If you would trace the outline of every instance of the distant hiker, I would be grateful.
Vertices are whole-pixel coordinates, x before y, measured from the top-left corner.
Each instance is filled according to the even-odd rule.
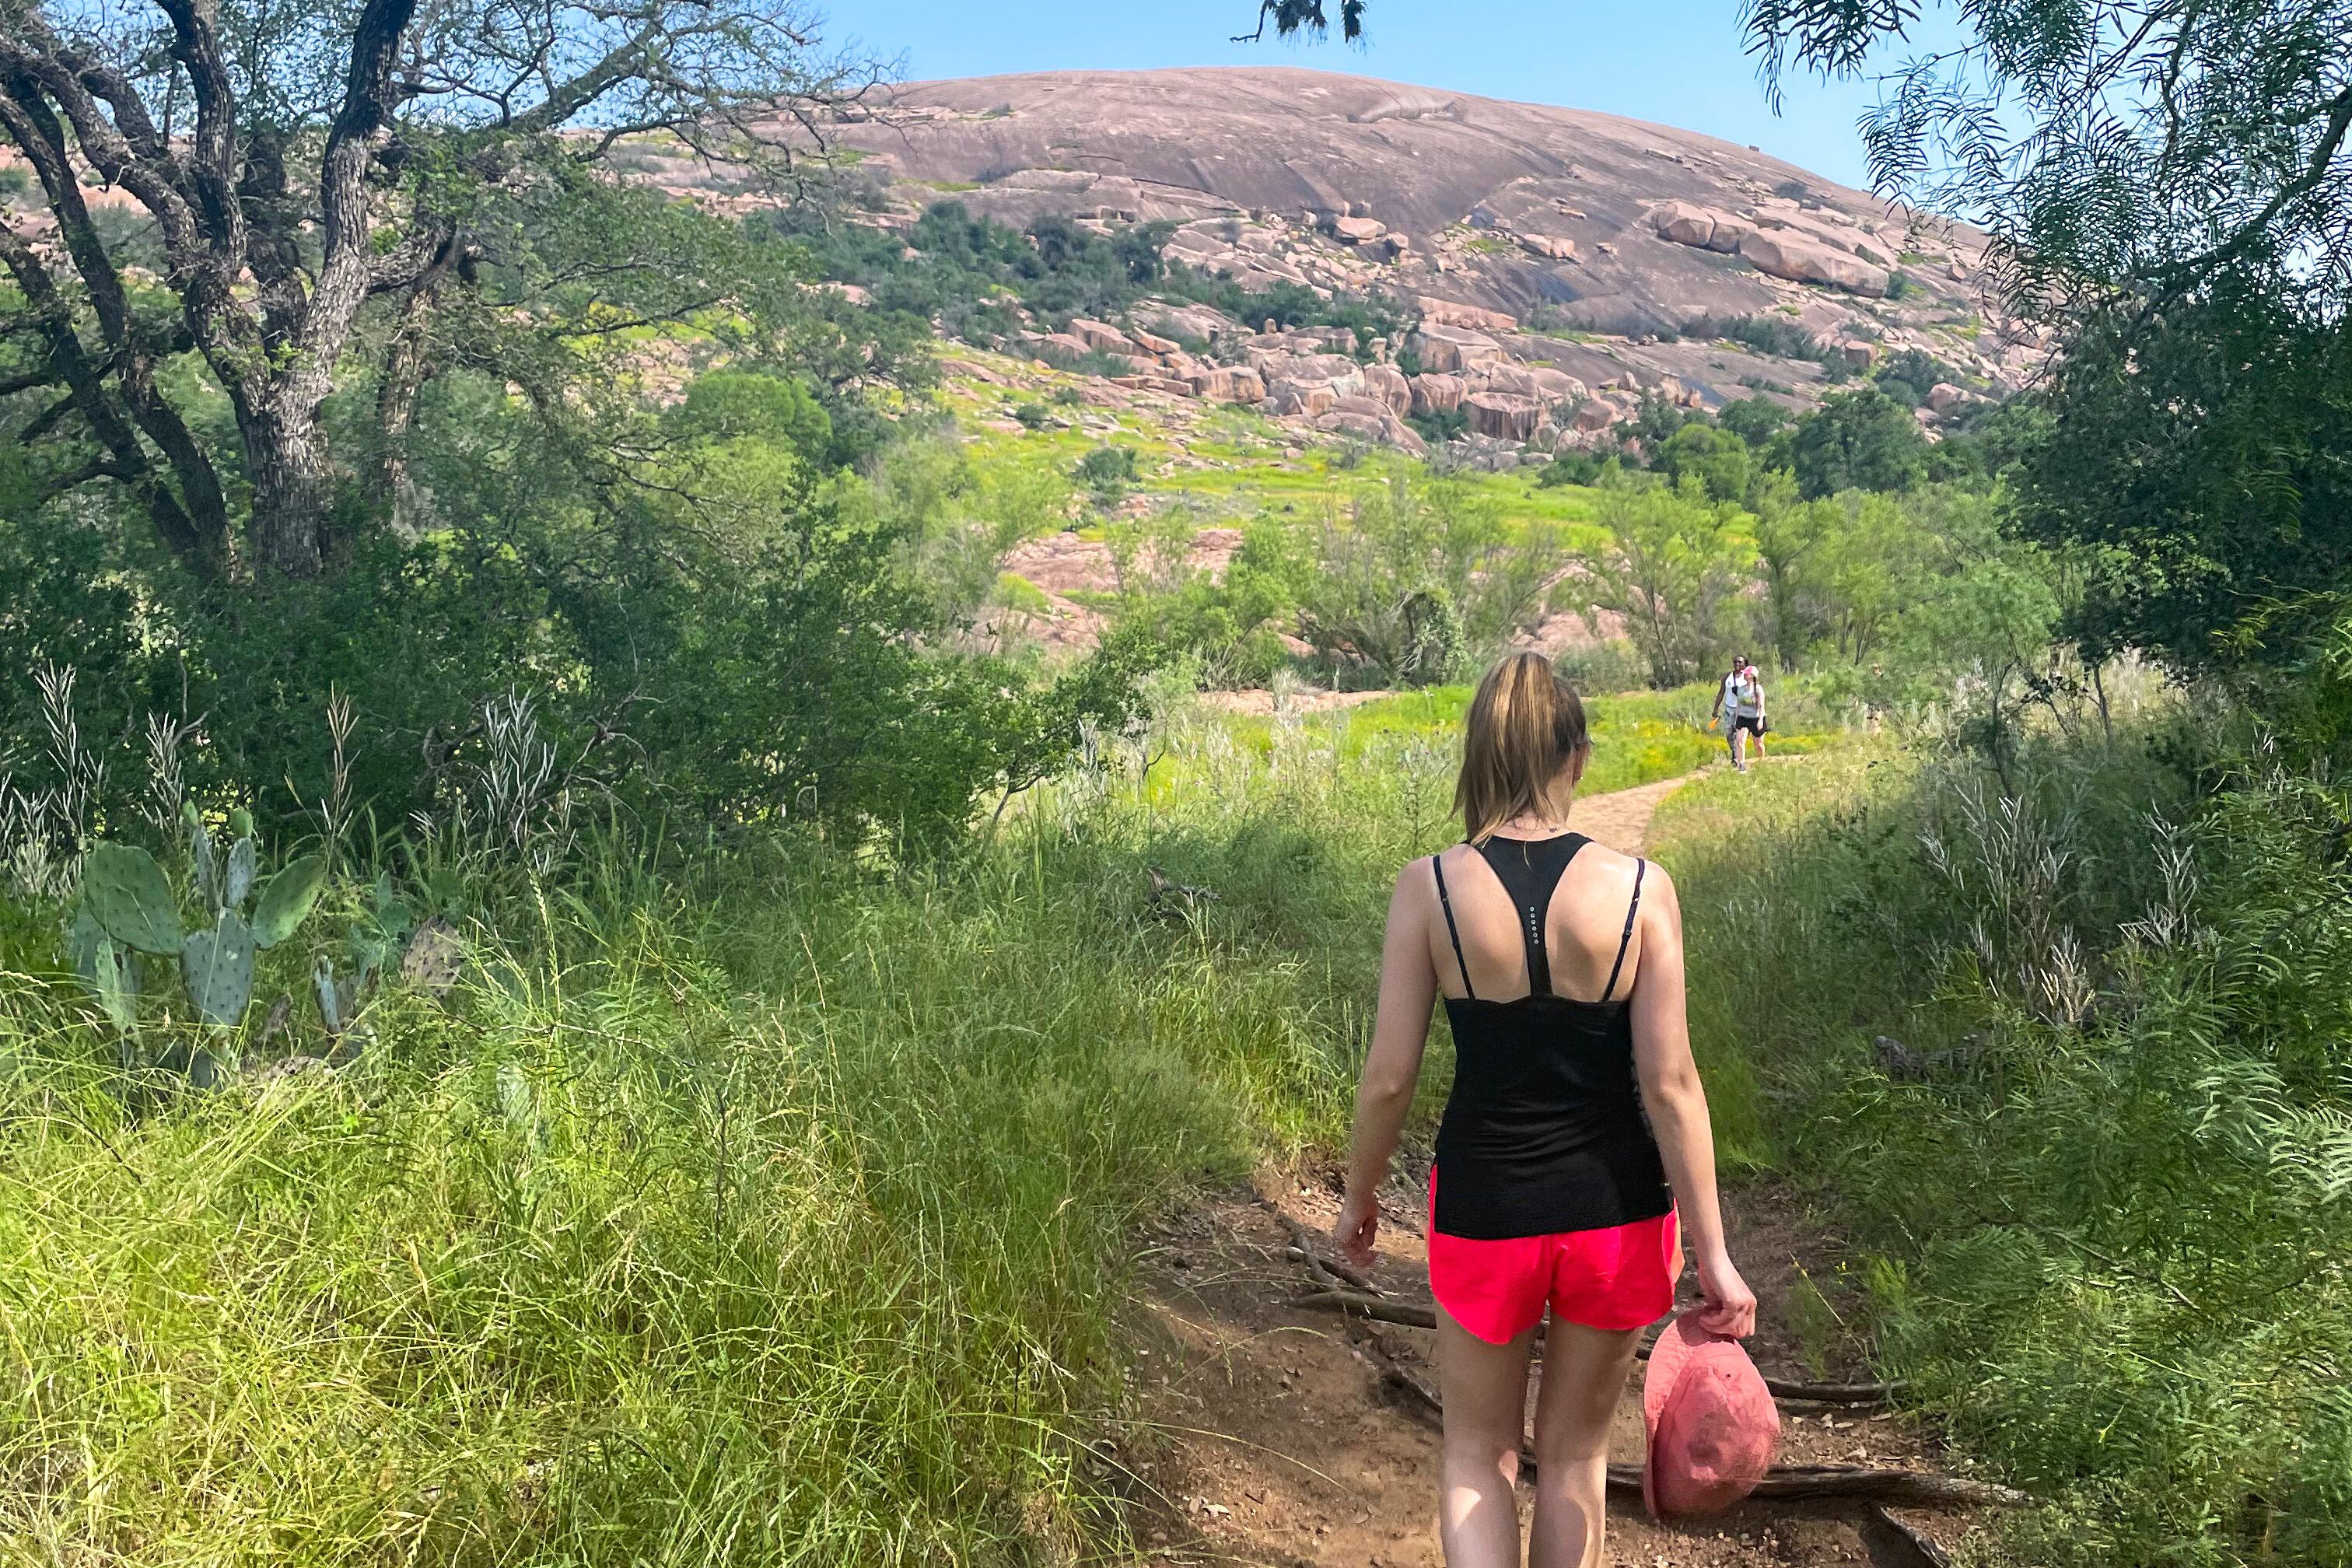
[[[1751,734],[1755,739],[1758,758],[1763,758],[1767,726],[1760,674],[1756,666],[1743,655],[1735,658],[1730,672],[1719,685],[1710,720],[1710,726],[1718,717],[1725,722],[1727,742],[1735,767],[1743,773],[1747,770],[1746,742]]]
[[[1744,656],[1736,656],[1727,673],[1718,683],[1707,727],[1713,729],[1719,721],[1725,725],[1724,732],[1727,742],[1732,732],[1729,724],[1735,703],[1735,691]]]
[[[1371,1265],[1380,1215],[1378,1198],[1416,1089],[1434,999],[1444,994],[1457,1059],[1429,1184],[1428,1258],[1444,1407],[1440,1529],[1451,1568],[1515,1568],[1521,1559],[1514,1485],[1523,1435],[1525,1386],[1534,1328],[1550,1311],[1533,1449],[1538,1461],[1528,1563],[1534,1568],[1591,1568],[1601,1560],[1608,1430],[1643,1329],[1672,1310],[1685,1225],[1710,1331],[1741,1337],[1753,1331],[1756,1300],[1727,1256],[1718,1206],[1709,1114],[1691,1052],[1685,1017],[1682,927],[1675,886],[1664,872],[1566,829],[1570,800],[1591,753],[1581,702],[1540,655],[1516,654],[1486,675],[1472,703],[1456,795],[1468,841],[1402,868],[1388,916],[1377,1022],[1357,1100],[1353,1152],[1335,1240],[1359,1268]]]

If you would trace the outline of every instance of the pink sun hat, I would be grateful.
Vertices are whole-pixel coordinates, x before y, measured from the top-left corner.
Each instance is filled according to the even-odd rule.
[[[1643,1473],[1643,1498],[1652,1516],[1662,1519],[1716,1512],[1737,1504],[1750,1493],[1770,1467],[1780,1430],[1780,1415],[1763,1379],[1738,1341],[1703,1329],[1696,1309],[1678,1315],[1657,1338],[1648,1362],[1643,1388],[1643,1411],[1647,1447]]]

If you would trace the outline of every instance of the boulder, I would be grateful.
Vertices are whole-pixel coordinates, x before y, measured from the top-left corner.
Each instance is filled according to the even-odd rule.
[[[1828,286],[1867,297],[1882,297],[1887,292],[1889,272],[1817,241],[1799,237],[1789,231],[1766,232],[1759,230],[1739,240],[1738,254],[1767,275],[1796,282]]]
[[[1479,392],[1469,395],[1463,403],[1472,431],[1506,441],[1524,442],[1532,437],[1542,419],[1542,406],[1532,397],[1500,392]]]
[[[1502,350],[1492,337],[1466,329],[1424,323],[1412,339],[1412,346],[1426,369],[1444,373],[1459,372],[1468,365],[1499,361]]]
[[[1738,253],[1740,242],[1756,231],[1756,226],[1748,221],[1718,211],[1714,214],[1714,228],[1706,248],[1727,255]]]
[[[1423,295],[1415,300],[1424,326],[1432,324],[1466,329],[1474,331],[1506,332],[1516,331],[1518,325],[1517,318],[1503,312]]]
[[[1729,254],[1738,253],[1740,242],[1758,229],[1754,223],[1718,209],[1683,201],[1667,201],[1653,206],[1646,215],[1659,237],[1675,243]]]
[[[1535,384],[1531,371],[1527,367],[1506,360],[1468,366],[1463,373],[1465,380],[1472,391],[1491,391],[1528,396],[1533,396]]]
[[[1958,384],[1939,382],[1931,387],[1927,394],[1927,405],[1937,414],[1948,414],[1969,404],[1981,400],[1980,395]]]
[[[1332,220],[1332,230],[1336,237],[1346,243],[1358,244],[1379,239],[1387,233],[1386,226],[1378,220],[1368,216],[1339,216]]]
[[[1399,415],[1409,412],[1412,402],[1411,387],[1406,377],[1393,368],[1383,363],[1363,367],[1360,373],[1365,395],[1378,400]]]
[[[1254,367],[1208,367],[1188,378],[1193,395],[1206,400],[1223,403],[1252,404],[1263,401],[1266,395],[1265,384],[1260,374]]]
[[[1552,259],[1574,261],[1580,258],[1574,241],[1562,237],[1541,235],[1521,234],[1517,237],[1520,247],[1535,256]]]
[[[1082,318],[1073,318],[1067,329],[1069,334],[1080,338],[1092,347],[1109,353],[1131,353],[1136,345],[1120,329],[1104,322]]]
[[[1039,334],[1034,351],[1039,358],[1064,364],[1075,363],[1093,351],[1093,346],[1087,340],[1073,333]]]
[[[1326,433],[1349,436],[1395,447],[1415,457],[1425,456],[1427,447],[1418,434],[1382,405],[1361,398],[1347,400],[1314,419],[1315,427]]]
[[[1866,371],[1877,361],[1880,353],[1879,344],[1863,341],[1850,341],[1839,344],[1842,357],[1849,368],[1859,371]]]
[[[1285,379],[1269,382],[1269,395],[1278,414],[1314,416],[1329,411],[1338,403],[1338,395],[1328,382],[1304,383]]]
[[[1129,334],[1134,342],[1150,353],[1163,357],[1181,353],[1181,345],[1177,342],[1138,329]]]
[[[1706,248],[1711,241],[1718,215],[1714,210],[1691,203],[1677,200],[1660,203],[1648,211],[1648,218],[1659,237],[1674,243]]]
[[[1585,384],[1578,378],[1548,366],[1529,367],[1528,373],[1531,384],[1528,393],[1551,408],[1573,407],[1583,401],[1587,392]]]
[[[1270,383],[1276,380],[1327,383],[1358,378],[1362,368],[1349,356],[1333,353],[1299,353],[1261,356],[1254,352],[1250,357]]]
[[[1468,390],[1460,376],[1445,374],[1425,374],[1410,379],[1411,397],[1410,412],[1423,415],[1451,411],[1460,406]]]
[[[1618,405],[1607,399],[1591,398],[1582,403],[1577,409],[1573,420],[1573,429],[1587,434],[1597,434],[1608,430],[1622,419],[1624,415]]]

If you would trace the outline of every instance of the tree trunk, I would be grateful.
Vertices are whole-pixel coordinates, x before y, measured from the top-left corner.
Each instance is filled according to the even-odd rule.
[[[330,484],[324,442],[312,410],[291,411],[280,406],[261,409],[245,421],[244,438],[253,500],[250,531],[252,562],[257,570],[273,569],[293,578],[317,576],[324,565]]]

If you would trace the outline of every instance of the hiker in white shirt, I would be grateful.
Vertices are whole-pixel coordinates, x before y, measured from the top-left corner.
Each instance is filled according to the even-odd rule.
[[[1710,721],[1718,717],[1727,723],[1727,741],[1735,767],[1741,772],[1747,771],[1746,742],[1753,734],[1759,760],[1763,756],[1767,724],[1759,670],[1744,656],[1739,657],[1719,687]]]

